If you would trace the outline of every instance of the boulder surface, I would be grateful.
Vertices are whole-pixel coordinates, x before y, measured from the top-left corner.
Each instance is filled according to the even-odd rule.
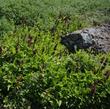
[[[109,52],[110,50],[110,25],[106,25],[108,24],[100,26],[99,26],[91,28],[87,28],[73,32],[66,35],[62,37],[61,38],[61,43],[66,46],[69,50],[69,51],[73,52],[79,49],[87,49],[91,48],[90,49],[95,51],[98,52]]]

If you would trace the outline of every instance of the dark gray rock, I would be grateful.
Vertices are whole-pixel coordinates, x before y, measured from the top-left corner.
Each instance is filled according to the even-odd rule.
[[[102,25],[104,26],[100,26],[92,28],[88,28],[81,30],[76,31],[72,33],[70,33],[62,37],[61,38],[61,43],[65,45],[70,51],[74,52],[75,50],[82,49],[87,49],[89,48],[97,52],[109,52],[110,50],[110,25]]]

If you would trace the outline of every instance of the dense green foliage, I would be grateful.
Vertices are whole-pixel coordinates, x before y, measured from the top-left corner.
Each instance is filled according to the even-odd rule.
[[[4,34],[3,33],[14,29],[15,27],[13,26],[18,25],[39,26],[40,24],[40,29],[49,29],[57,25],[56,23],[58,18],[62,16],[62,17],[66,17],[65,20],[69,20],[71,24],[74,19],[74,18],[79,17],[79,19],[77,23],[76,21],[76,25],[79,21],[86,23],[85,22],[89,24],[90,25],[95,23],[93,22],[99,22],[97,23],[104,22],[108,22],[110,19],[110,0],[50,0],[52,1],[48,0],[0,0],[0,34]]]
[[[6,109],[70,109],[109,109],[110,103],[110,77],[109,79],[110,71],[110,53],[105,54],[101,53],[99,54],[95,54],[81,50],[77,51],[73,54],[68,52],[68,51],[60,42],[61,35],[85,27],[93,25],[93,20],[97,23],[109,21],[110,7],[110,0],[47,0],[0,0],[0,64],[0,107],[6,107]]]

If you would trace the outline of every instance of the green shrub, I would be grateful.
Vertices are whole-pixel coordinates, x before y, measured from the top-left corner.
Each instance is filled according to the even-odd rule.
[[[5,17],[2,17],[0,20],[0,35],[2,35],[7,32],[13,31],[14,29],[14,23],[12,21],[8,21]]]
[[[74,16],[78,15],[80,18],[81,21],[83,18],[85,22],[89,22],[90,26],[91,25],[93,21],[100,22],[105,21],[106,19],[110,20],[109,12],[110,2],[109,0],[99,0],[101,1],[92,0],[72,0],[73,1],[69,0],[51,0],[51,3],[50,0],[45,0],[47,1],[41,0],[5,0],[6,1],[2,0],[0,2],[0,18],[3,17],[4,17],[9,20],[13,21],[15,25],[23,25],[32,26],[37,25],[40,21],[43,28],[44,29],[51,28],[52,25],[55,24],[57,17],[63,14],[64,16],[68,16],[68,15],[74,18]]]
[[[105,20],[109,21],[109,14],[110,0],[102,0],[98,1],[94,0],[58,0],[41,0],[0,0],[0,36],[4,36],[0,38],[0,108],[3,107],[7,109],[64,109],[102,109],[109,109],[110,103],[110,53],[104,54],[94,54],[81,50],[75,52],[77,53],[69,53],[67,49],[60,43],[60,36],[65,34],[91,25],[91,22],[95,21],[101,22]]]
[[[92,108],[108,109],[110,103],[109,99],[110,95],[110,80],[109,76],[110,60],[110,54],[101,54],[95,55],[88,53],[84,51],[78,51],[74,54],[69,54],[67,50],[60,44],[60,37],[56,32],[53,37],[52,37],[50,32],[45,32],[37,30],[37,28],[32,28],[30,29],[26,27],[17,30],[16,32],[7,35],[2,39],[1,44],[0,63],[1,61],[0,74],[0,95],[2,98],[1,103],[6,107],[10,109],[14,108],[21,109],[34,108],[34,107],[38,108],[55,109],[61,108],[72,109],[70,108],[79,109],[83,109],[91,107]]]

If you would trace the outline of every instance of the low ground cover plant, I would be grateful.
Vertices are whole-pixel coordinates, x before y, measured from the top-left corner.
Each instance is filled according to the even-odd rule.
[[[71,109],[109,109],[110,103],[110,53],[103,54],[105,53],[94,54],[89,51],[79,50],[74,53],[68,51],[67,48],[60,43],[61,39],[61,36],[70,32],[87,27],[95,25],[99,25],[101,21],[102,22],[109,21],[110,0],[102,0],[98,1],[94,0],[61,0],[24,0],[0,0],[0,108],[7,109]]]

